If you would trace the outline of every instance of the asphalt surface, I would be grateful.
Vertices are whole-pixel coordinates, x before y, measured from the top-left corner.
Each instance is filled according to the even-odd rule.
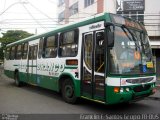
[[[60,94],[56,92],[48,90],[42,88],[29,85],[27,85],[23,87],[16,87],[14,84],[14,80],[9,78],[4,75],[2,70],[1,69],[0,76],[0,114],[30,114],[116,114],[159,114],[160,112],[160,93],[159,84],[157,84],[157,92],[153,95],[140,101],[134,103],[128,104],[109,105],[105,105],[89,101],[82,99],[80,99],[78,103],[74,105],[64,102]],[[160,119],[160,114],[159,117]]]

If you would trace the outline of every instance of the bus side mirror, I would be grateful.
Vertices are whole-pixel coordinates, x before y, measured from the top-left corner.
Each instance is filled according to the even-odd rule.
[[[115,25],[113,23],[107,22],[106,21],[105,26],[107,30],[107,38],[106,36],[107,40],[107,46],[109,47],[113,47],[114,45],[114,37]]]
[[[108,32],[107,39],[107,43],[108,47],[113,47],[114,45],[114,32]]]

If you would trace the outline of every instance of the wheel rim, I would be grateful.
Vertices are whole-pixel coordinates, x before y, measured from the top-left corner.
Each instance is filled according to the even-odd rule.
[[[72,98],[73,94],[73,90],[72,86],[68,85],[66,85],[65,88],[65,96],[68,98]]]

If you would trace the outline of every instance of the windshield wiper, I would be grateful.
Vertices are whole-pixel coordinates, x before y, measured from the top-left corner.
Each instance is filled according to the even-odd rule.
[[[131,37],[130,37],[124,28],[126,28],[126,26],[122,25],[122,29],[126,35],[130,40],[131,41],[132,41]]]
[[[136,48],[140,49],[140,46],[139,45],[137,45],[137,42],[136,43],[137,40],[131,31],[129,30],[130,29],[125,26],[125,25],[122,25],[122,29],[129,39],[130,39],[130,41],[134,41],[135,42]],[[131,34],[132,38],[128,35],[128,32]],[[125,29],[127,29],[128,32],[127,33]],[[124,29],[124,28],[126,28]]]

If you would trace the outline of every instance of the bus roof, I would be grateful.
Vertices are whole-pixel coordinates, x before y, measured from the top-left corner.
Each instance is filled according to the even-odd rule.
[[[107,19],[111,20],[110,19],[109,14],[111,13],[101,13],[87,18],[85,18],[79,21],[72,23],[67,24],[59,27],[50,31],[48,31],[44,33],[36,35],[31,36],[17,41],[9,44],[8,43],[7,47],[9,46],[13,46],[12,45],[21,43],[37,39],[43,37],[48,36],[52,34],[59,33],[60,31],[60,33],[65,31],[79,27],[85,25],[100,21]]]
[[[63,32],[68,31],[72,29],[74,29],[78,27],[82,26],[96,22],[103,21],[103,20],[106,21],[111,22],[111,21],[118,24],[123,24],[115,21],[117,18],[117,21],[121,21],[122,19],[126,19],[128,22],[128,20],[132,22],[136,22],[137,25],[138,22],[125,17],[120,16],[122,15],[117,15],[110,13],[99,13],[101,14],[97,14],[93,16],[91,16],[87,18],[82,19],[76,22],[67,24],[65,25],[61,25],[63,26],[57,27],[57,28],[50,31],[48,31],[44,33],[37,35],[35,35],[22,39],[12,43],[8,44],[7,47],[10,46],[17,44],[20,44],[21,43],[30,41],[35,40],[39,38],[50,36],[50,35]],[[142,24],[139,24],[141,28],[145,29],[144,28]],[[110,17],[110,14],[112,14],[112,17]],[[133,27],[132,25],[131,27]]]

